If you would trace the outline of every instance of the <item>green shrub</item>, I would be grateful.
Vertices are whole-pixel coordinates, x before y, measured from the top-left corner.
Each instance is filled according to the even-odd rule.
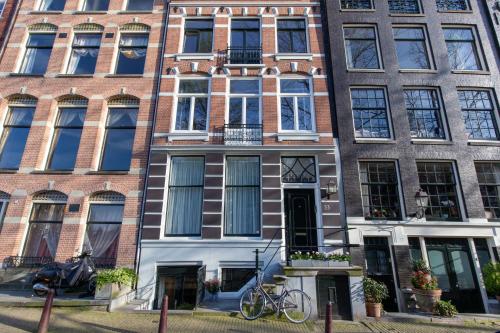
[[[438,315],[442,317],[452,317],[457,316],[458,312],[456,308],[451,302],[452,301],[447,301],[439,300],[434,306],[434,314]]]
[[[363,286],[365,298],[366,302],[371,303],[380,303],[389,296],[388,289],[384,283],[378,282],[370,278],[365,277],[363,280]]]
[[[483,272],[483,276],[485,287],[488,293],[495,296],[500,296],[500,263],[489,262],[488,264],[484,266],[482,272]]]
[[[137,277],[133,269],[127,268],[115,268],[117,269],[102,270],[98,272],[97,279],[97,287],[102,288],[105,284],[116,283],[122,285],[127,285],[132,287],[135,282]]]

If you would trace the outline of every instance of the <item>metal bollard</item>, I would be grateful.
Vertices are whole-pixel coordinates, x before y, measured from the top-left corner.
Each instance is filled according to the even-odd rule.
[[[325,328],[325,333],[333,333],[332,318],[332,302],[328,302],[326,306]]]
[[[54,295],[54,291],[53,289],[49,289],[43,309],[38,328],[38,333],[47,333],[48,329],[51,312],[53,301]]]
[[[160,318],[159,327],[158,333],[167,333],[167,326],[168,306],[168,295],[165,295],[162,302]]]

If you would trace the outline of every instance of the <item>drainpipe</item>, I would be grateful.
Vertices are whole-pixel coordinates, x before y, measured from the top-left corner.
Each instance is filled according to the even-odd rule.
[[[140,212],[140,218],[139,229],[137,235],[136,245],[137,247],[135,263],[135,271],[138,276],[139,271],[141,248],[142,231],[146,200],[147,185],[150,172],[151,148],[154,142],[154,134],[157,118],[157,113],[159,101],[159,95],[161,83],[161,78],[164,60],[164,55],[166,47],[167,33],[167,29],[169,21],[170,0],[164,0],[164,15],[162,20],[165,22],[162,31],[162,45],[160,51],[158,64],[156,72],[158,74],[154,95],[155,99],[153,117],[151,129],[150,140],[148,148],[148,153],[146,171],[143,189],[143,194]],[[138,283],[136,280],[136,288]]]
[[[9,1],[14,1],[16,2],[14,10],[9,14],[11,15],[7,18],[9,22],[8,28],[5,33],[5,37],[0,48],[0,58],[3,58],[4,51],[8,42],[9,39],[12,32],[13,27],[18,15],[19,10],[21,5],[22,0],[11,0]],[[4,7],[7,3],[7,1],[4,5]],[[5,12],[5,7],[4,10]]]

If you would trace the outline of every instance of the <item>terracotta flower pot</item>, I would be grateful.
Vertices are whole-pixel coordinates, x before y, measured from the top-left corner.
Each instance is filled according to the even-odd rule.
[[[433,312],[434,306],[441,298],[442,290],[438,289],[437,290],[433,290],[413,289],[416,297],[416,302],[421,312]]]
[[[365,303],[366,307],[366,312],[368,317],[372,317],[379,318],[381,317],[382,304],[380,303],[367,303],[369,302]]]

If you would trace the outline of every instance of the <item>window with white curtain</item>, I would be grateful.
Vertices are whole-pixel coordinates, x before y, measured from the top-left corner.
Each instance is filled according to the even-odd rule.
[[[117,204],[111,204],[91,203],[89,213],[86,232],[84,240],[83,250],[91,252],[93,257],[99,262],[105,262],[109,263],[116,260],[120,233],[123,216],[123,211],[124,207],[123,203]]]
[[[66,0],[41,0],[39,10],[42,11],[63,11],[64,9]]]
[[[42,257],[55,258],[60,234],[64,215],[65,203],[34,203],[29,223],[28,235],[27,235],[23,253],[23,257]]]
[[[48,169],[53,170],[73,170],[75,164],[80,142],[81,135],[87,110],[86,107],[65,107],[59,109],[59,116],[56,123],[54,133],[54,137],[50,154]]]
[[[200,156],[175,156],[171,158],[170,175],[168,187],[167,211],[165,231],[165,236],[197,236],[201,234],[202,211],[204,182],[204,157]]]
[[[26,46],[26,50],[24,56],[20,70],[20,73],[36,75],[43,75],[46,71],[53,46],[55,37],[55,33],[30,33]]]
[[[257,156],[229,156],[226,158],[225,191],[225,219],[224,234],[227,236],[256,236],[260,235],[261,225],[261,203],[260,158]]]
[[[149,34],[145,33],[146,34],[122,34],[120,38],[116,70],[116,74],[143,74],[146,56],[149,37]]]
[[[72,48],[72,52],[68,68],[68,74],[94,74],[97,60],[99,52],[101,40],[101,33],[94,34],[84,33],[79,33],[74,36]]]
[[[191,130],[203,131],[207,131],[208,107],[209,80],[203,79],[184,79],[179,81],[179,86],[176,117],[175,130],[180,131],[193,131]]]

